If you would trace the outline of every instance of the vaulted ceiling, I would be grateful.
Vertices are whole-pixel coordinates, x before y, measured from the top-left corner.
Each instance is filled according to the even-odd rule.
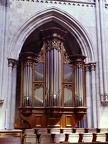
[[[65,47],[68,54],[71,55],[77,54],[81,54],[81,50],[78,44],[76,39],[74,37],[70,32],[65,29],[67,28],[65,28],[59,24],[53,21],[46,23],[42,25],[39,27],[29,35],[24,44],[22,48],[21,52],[32,52],[36,53],[39,52],[39,51],[42,46],[43,42],[41,37],[40,30],[48,29],[49,28],[54,27],[59,28],[65,31],[67,31],[67,33],[65,37],[64,46]]]

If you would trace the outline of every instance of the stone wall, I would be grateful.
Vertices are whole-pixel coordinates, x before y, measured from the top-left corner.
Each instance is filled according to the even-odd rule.
[[[107,44],[108,34],[108,23],[107,19],[108,15],[108,2],[104,1],[98,2],[98,0],[95,0],[96,1],[92,0],[87,0],[65,1],[53,1],[45,0],[47,1],[41,0],[9,0],[7,4],[4,0],[0,1],[0,46],[1,51],[0,54],[0,63],[1,61],[0,70],[0,99],[4,99],[4,103],[0,108],[1,117],[0,122],[0,128],[5,128],[5,123],[11,116],[7,115],[8,109],[10,108],[11,102],[10,102],[8,97],[9,95],[9,91],[10,87],[8,82],[9,78],[8,71],[8,63],[7,58],[13,58],[18,59],[17,55],[20,51],[22,47],[22,45],[18,45],[18,41],[14,38],[27,22],[35,16],[42,12],[42,13],[49,9],[54,8],[55,8],[61,11],[66,14],[70,17],[74,18],[83,29],[85,30],[89,37],[93,47],[94,61],[92,62],[96,62],[96,74],[95,91],[96,101],[97,101],[94,106],[96,110],[97,115],[93,115],[94,110],[91,110],[91,123],[93,123],[93,118],[94,116],[97,123],[95,126],[100,127],[106,127],[108,126],[107,122],[108,118],[108,110],[107,105],[101,105],[100,97],[102,96],[103,97],[108,95],[107,90],[105,90],[105,88],[107,89],[108,78],[107,73],[108,75],[108,54],[107,50],[108,42]],[[12,49],[12,45],[13,41],[17,41],[17,46]],[[100,19],[100,9],[101,9],[102,14]],[[102,4],[102,7],[100,8],[100,4]],[[32,33],[32,27],[30,27],[31,31]],[[35,23],[35,21],[34,21],[30,23]],[[23,36],[22,32],[19,36],[22,34],[22,38]],[[19,49],[16,49],[16,47],[19,47]],[[91,106],[89,107],[92,107],[92,103],[91,101]],[[94,127],[94,125],[92,124],[90,125]],[[26,34],[26,30],[25,28],[25,32]],[[38,27],[38,22],[37,25]]]

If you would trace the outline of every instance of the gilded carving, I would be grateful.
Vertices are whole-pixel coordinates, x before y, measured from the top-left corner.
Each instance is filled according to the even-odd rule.
[[[64,85],[64,88],[68,88],[67,89],[72,91],[72,85],[66,84],[68,85]]]
[[[60,40],[53,38],[55,39],[49,40],[48,39],[46,43],[47,47],[47,51],[48,51],[52,49],[58,49],[56,50],[61,51],[62,42]]]
[[[81,62],[76,62],[75,64],[75,68],[82,68],[83,70],[83,65],[85,65]]]
[[[43,84],[35,84],[34,90],[35,88],[35,90],[38,89],[43,88]]]
[[[64,56],[64,63],[69,64],[71,63],[71,61],[65,49],[66,48],[63,48]]]
[[[44,61],[44,48],[42,46],[41,50],[38,55],[36,59],[36,63],[43,63]]]
[[[24,62],[24,66],[28,66],[32,67],[33,61],[32,60],[28,60]]]

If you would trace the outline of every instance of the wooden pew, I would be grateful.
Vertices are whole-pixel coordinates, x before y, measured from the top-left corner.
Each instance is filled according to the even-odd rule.
[[[22,130],[0,130],[0,144],[22,144]]]

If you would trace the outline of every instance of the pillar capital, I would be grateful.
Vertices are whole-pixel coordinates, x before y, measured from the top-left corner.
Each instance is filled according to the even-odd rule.
[[[94,62],[89,63],[90,65],[90,69],[91,71],[95,71],[96,69],[96,63]]]
[[[94,62],[89,63],[85,64],[85,69],[86,73],[88,70],[90,72],[91,71],[95,71],[96,69],[96,63]]]
[[[17,67],[17,62],[18,64],[17,60],[10,58],[8,58],[8,67]]]
[[[88,63],[89,64],[85,64],[85,70],[86,72],[90,72],[90,64]]]

